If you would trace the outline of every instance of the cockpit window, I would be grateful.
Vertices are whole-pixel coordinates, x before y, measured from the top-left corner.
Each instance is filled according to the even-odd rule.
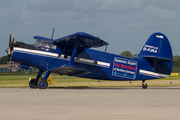
[[[38,41],[36,41],[34,45],[36,47],[40,47],[42,44],[42,42]]]
[[[34,43],[34,47],[39,49],[48,51],[52,51],[56,50],[56,45],[53,45],[52,42],[42,41],[38,40]]]

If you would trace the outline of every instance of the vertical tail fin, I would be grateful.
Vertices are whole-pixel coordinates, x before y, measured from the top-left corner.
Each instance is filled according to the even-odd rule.
[[[151,35],[147,41],[146,41],[137,55],[136,58],[145,58],[142,60],[146,60],[152,67],[154,72],[159,74],[160,77],[166,77],[171,74],[172,69],[172,65],[173,59],[171,46],[168,39],[167,38],[164,34],[160,33],[155,33]]]
[[[149,37],[149,38],[144,44],[139,52],[136,57],[148,56],[152,56],[161,57],[168,58],[172,60],[172,58],[173,60],[171,47],[169,41],[166,36],[161,33],[155,33],[153,34]]]

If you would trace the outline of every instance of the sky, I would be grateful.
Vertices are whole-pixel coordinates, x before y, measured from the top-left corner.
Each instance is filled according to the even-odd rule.
[[[141,47],[148,38],[152,34],[156,32],[160,32],[166,35],[170,42],[172,47],[173,55],[180,55],[180,48],[179,50],[180,42],[180,0],[0,0],[0,57],[6,55],[5,51],[8,47],[9,41],[9,34],[11,30],[13,37],[15,34],[16,38],[15,41],[19,41],[30,44],[32,44],[36,41],[32,38],[37,35],[51,38],[53,28],[55,26],[54,39],[60,38],[77,32],[84,32],[98,37],[109,43],[107,50],[108,53],[119,54],[124,51],[129,51],[133,54],[137,54]],[[96,49],[104,52],[105,47],[97,48]]]

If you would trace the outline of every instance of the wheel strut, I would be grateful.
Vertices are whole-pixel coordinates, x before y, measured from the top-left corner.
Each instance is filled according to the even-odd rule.
[[[46,89],[48,87],[48,83],[47,80],[51,72],[47,70],[45,75],[46,76],[42,77],[42,72],[43,74],[44,70],[39,70],[38,74],[37,75],[36,79],[33,79],[29,81],[29,87],[32,88],[37,88],[38,87],[40,89]]]
[[[31,79],[29,82],[29,87],[32,88],[37,88],[38,87],[37,83],[38,85],[38,81],[40,77],[42,80],[42,74],[44,71],[43,70],[39,70],[38,74],[37,75],[36,79]]]
[[[44,78],[40,78],[42,79],[38,81],[37,85],[39,89],[46,89],[48,86],[47,80],[51,72],[47,70],[45,75]]]

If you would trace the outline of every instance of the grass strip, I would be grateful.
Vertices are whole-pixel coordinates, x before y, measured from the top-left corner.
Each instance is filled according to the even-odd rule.
[[[82,87],[86,88],[93,87],[141,87],[142,85],[142,81],[110,81],[100,80],[100,83],[99,80],[95,80],[83,78],[73,77],[64,76],[60,76],[55,74],[56,75],[52,75],[52,78],[53,80],[51,85],[48,86],[51,88],[67,88],[72,87],[77,88]],[[8,75],[8,74],[6,75],[0,75],[0,88],[20,87],[29,87],[29,77],[35,78],[37,76],[34,74],[16,75],[17,74],[12,75]],[[160,79],[148,80],[145,82],[147,83],[149,87],[157,87],[176,86],[180,86],[180,76],[168,76],[170,77]]]

